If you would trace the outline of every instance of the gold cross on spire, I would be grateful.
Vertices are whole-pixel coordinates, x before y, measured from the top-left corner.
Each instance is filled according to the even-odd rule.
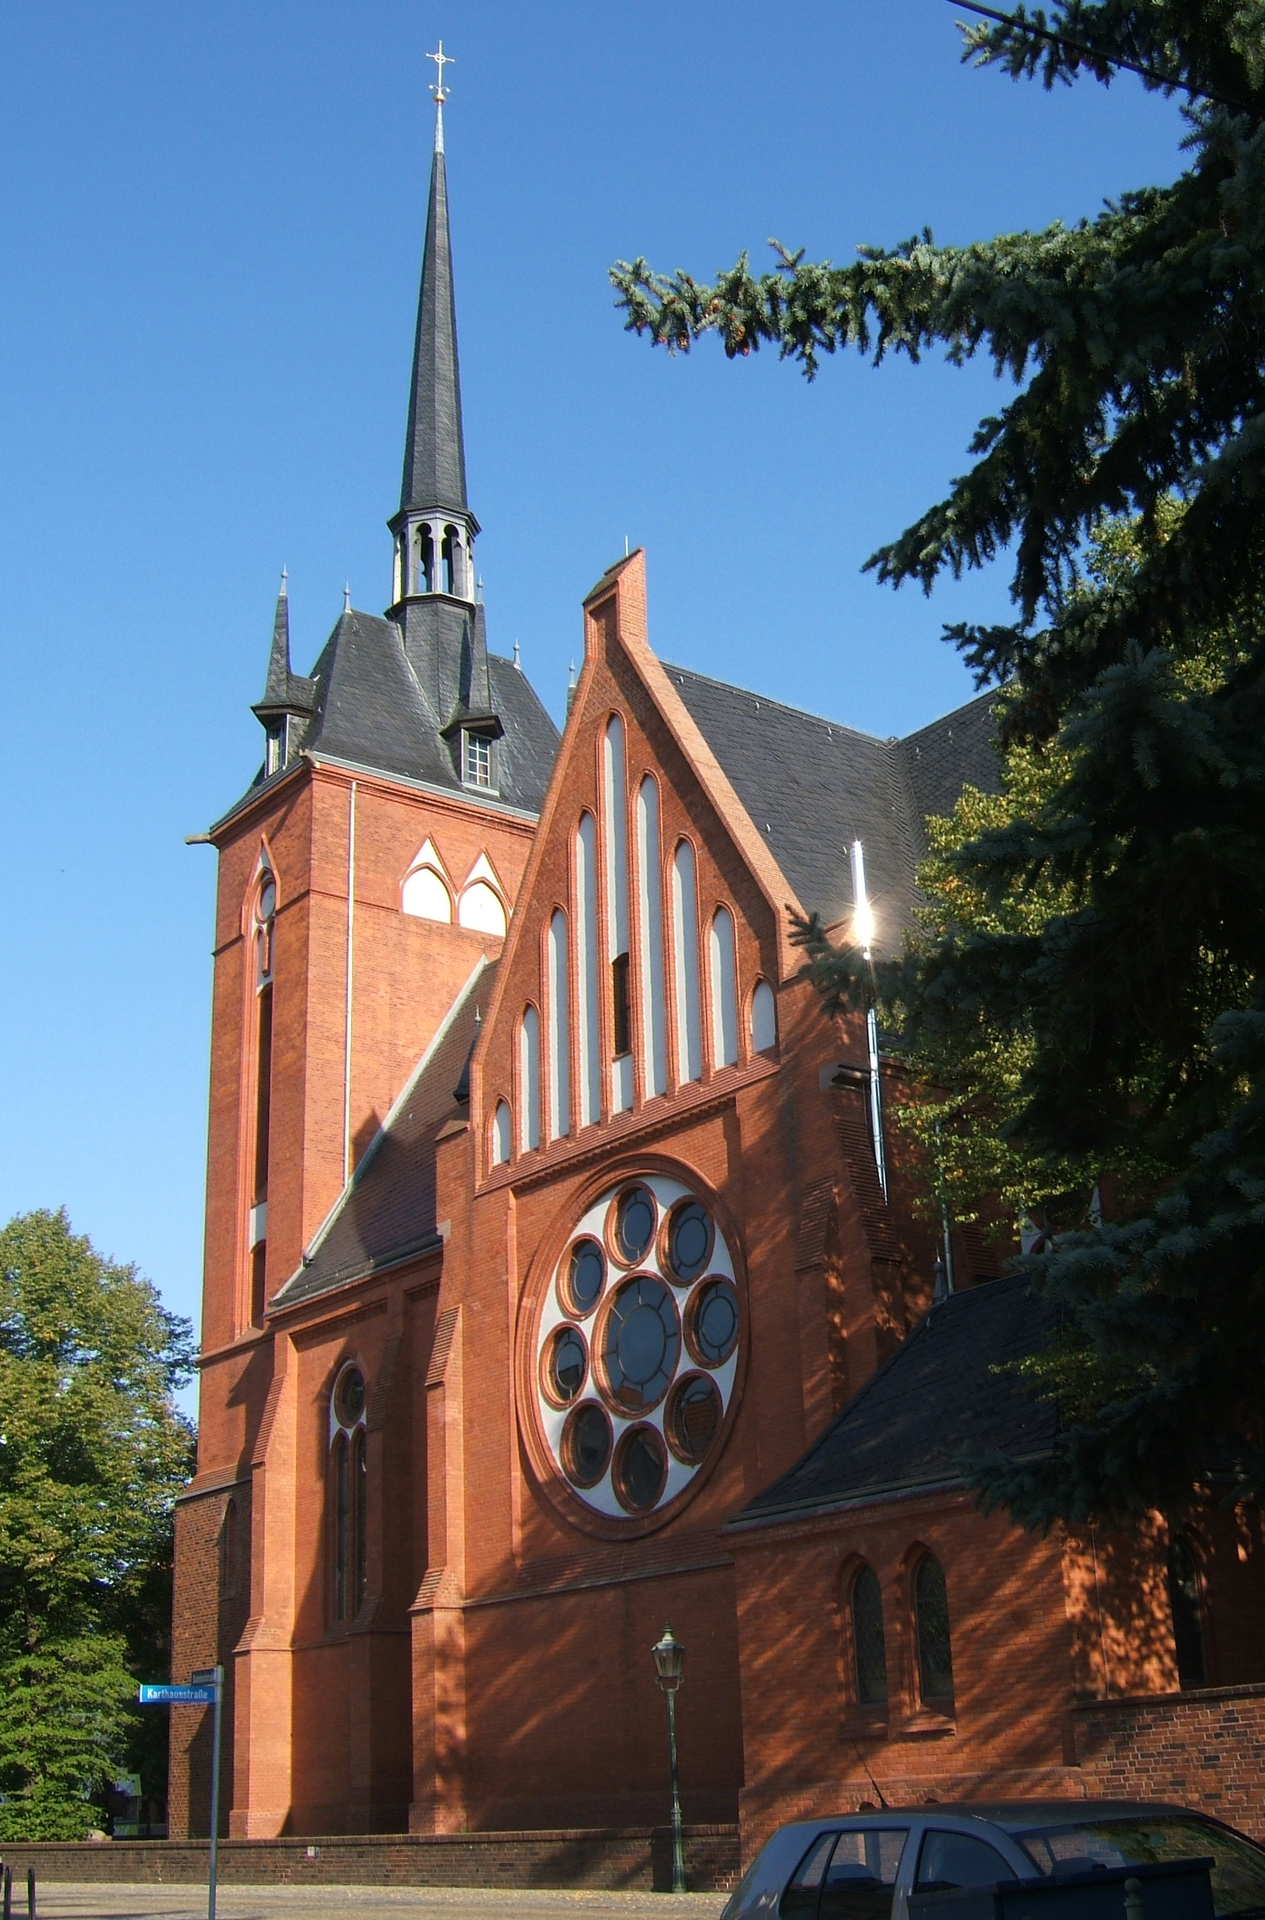
[[[455,63],[454,57],[444,55],[442,39],[440,39],[437,53],[427,53],[426,57],[436,62],[437,70],[437,80],[432,92],[438,104],[442,105],[448,94],[443,83],[443,70],[446,65]]]

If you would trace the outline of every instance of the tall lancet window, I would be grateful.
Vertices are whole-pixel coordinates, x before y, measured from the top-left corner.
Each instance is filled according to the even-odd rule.
[[[664,943],[659,801],[657,782],[648,775],[639,787],[637,811],[640,963],[642,1003],[643,1069],[645,1097],[650,1098],[667,1092],[667,1071]]]
[[[366,1392],[364,1377],[355,1365],[344,1368],[336,1383],[331,1402],[330,1488],[332,1512],[332,1612],[337,1623],[353,1621],[363,1605],[367,1589],[367,1480]]]
[[[625,1111],[633,1105],[633,1072],[630,991],[630,936],[625,729],[618,714],[609,720],[604,741],[603,795],[606,856],[608,958],[611,988],[612,1036],[611,1111]]]
[[[263,1322],[266,1286],[267,1207],[270,1151],[270,1120],[273,1041],[273,962],[277,892],[275,876],[266,864],[257,877],[252,929],[256,1022],[253,1160],[249,1217],[250,1277],[250,1323],[259,1327]]]
[[[682,839],[677,846],[673,861],[673,930],[678,1081],[683,1084],[700,1078],[702,1069],[701,1048],[697,911],[695,855],[690,843]]]
[[[712,1064],[716,1068],[737,1063],[738,1057],[738,1028],[735,930],[733,917],[727,908],[721,906],[713,916],[709,947],[712,1030]]]
[[[524,1011],[520,1025],[518,1094],[519,1098],[519,1151],[529,1151],[539,1148],[541,1138],[540,1061],[539,1015],[535,1006],[528,1004]]]
[[[435,571],[433,542],[429,527],[423,523],[417,528],[415,536],[415,568],[413,591],[417,593],[428,593],[434,590]]]
[[[579,1083],[579,1125],[583,1127],[596,1123],[600,1117],[601,1097],[601,1067],[596,824],[592,813],[583,812],[575,840],[575,921],[578,945],[577,989],[578,993],[577,1020]]]
[[[548,936],[548,963],[549,1097],[550,1139],[556,1139],[570,1133],[570,1032],[569,958],[566,914],[559,908],[551,918]]]

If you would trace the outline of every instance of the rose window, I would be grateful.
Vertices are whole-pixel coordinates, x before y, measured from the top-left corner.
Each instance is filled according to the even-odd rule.
[[[656,1174],[609,1189],[578,1221],[550,1279],[537,1331],[538,1404],[546,1443],[563,1480],[590,1509],[611,1517],[646,1515],[674,1498],[687,1487],[718,1442],[736,1378],[742,1329],[733,1258],[708,1206],[678,1182]]]

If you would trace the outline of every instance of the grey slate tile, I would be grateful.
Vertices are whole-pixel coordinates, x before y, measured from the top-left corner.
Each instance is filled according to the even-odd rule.
[[[1049,1450],[1056,1434],[1056,1413],[1016,1374],[996,1371],[1037,1351],[1051,1323],[1051,1310],[1034,1297],[1027,1276],[1016,1275],[976,1285],[949,1298],[934,1308],[792,1468],[748,1504],[737,1518],[739,1522],[785,1515],[959,1477],[956,1457],[962,1448],[997,1449],[1016,1455],[1038,1455]]]

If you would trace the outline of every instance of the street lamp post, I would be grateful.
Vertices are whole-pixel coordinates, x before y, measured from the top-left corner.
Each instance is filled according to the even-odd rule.
[[[671,1625],[666,1624],[661,1640],[652,1648],[658,1683],[667,1698],[669,1734],[673,1863],[672,1870],[672,1892],[679,1895],[686,1892],[682,1823],[679,1787],[675,1710],[675,1694],[683,1681],[684,1648],[674,1635]]]

